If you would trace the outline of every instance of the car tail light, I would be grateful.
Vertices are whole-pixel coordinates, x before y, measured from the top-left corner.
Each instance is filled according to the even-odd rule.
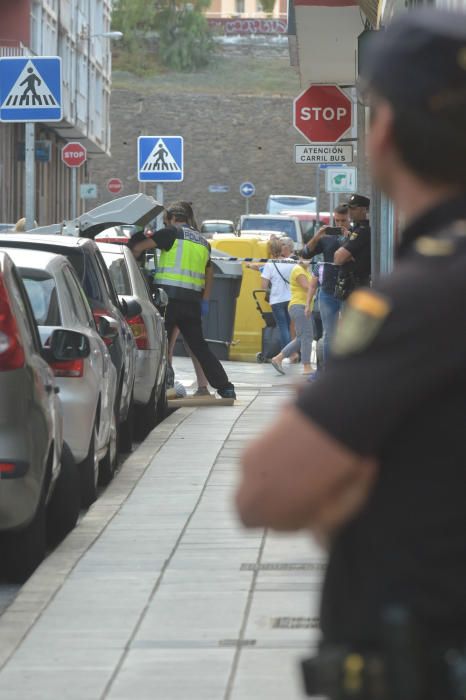
[[[14,463],[4,462],[0,462],[0,474],[4,474],[9,475],[13,473],[15,471],[16,467]]]
[[[110,314],[110,312],[105,309],[94,309],[93,311],[93,315],[95,323],[96,323],[97,329],[99,329],[99,321],[100,317],[105,316],[110,316],[114,317]],[[102,339],[104,342],[108,347],[112,345],[114,339],[113,338],[109,338],[103,337]]]
[[[12,311],[9,296],[1,274],[0,277],[0,371],[5,371],[19,369],[23,367],[25,362],[25,357],[15,316]]]
[[[146,327],[142,316],[138,315],[128,320],[128,322],[132,330],[138,349],[143,350],[149,349],[149,340]]]
[[[52,361],[50,365],[56,377],[78,378],[83,376],[84,368],[84,360],[81,358],[77,359],[62,361]]]

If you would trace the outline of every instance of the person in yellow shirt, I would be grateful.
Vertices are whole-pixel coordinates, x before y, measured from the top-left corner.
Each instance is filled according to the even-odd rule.
[[[285,374],[282,364],[284,358],[288,358],[295,353],[300,352],[303,365],[303,371],[306,375],[312,373],[311,360],[310,362],[313,337],[313,324],[311,314],[311,306],[308,302],[308,293],[312,283],[312,278],[309,269],[310,262],[302,259],[293,268],[290,275],[290,287],[291,297],[288,309],[290,317],[295,325],[296,337],[282,349],[280,353],[271,360],[272,366],[281,374]]]

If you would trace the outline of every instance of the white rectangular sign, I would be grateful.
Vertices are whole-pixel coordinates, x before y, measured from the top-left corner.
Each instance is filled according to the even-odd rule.
[[[357,169],[354,167],[332,167],[326,169],[326,193],[354,193],[357,189]]]
[[[81,199],[98,199],[98,189],[96,184],[89,183],[85,183],[80,185],[80,195]]]
[[[349,163],[353,162],[353,145],[325,144],[316,144],[308,145],[295,145],[295,162],[298,164],[335,164],[336,166],[343,163]]]

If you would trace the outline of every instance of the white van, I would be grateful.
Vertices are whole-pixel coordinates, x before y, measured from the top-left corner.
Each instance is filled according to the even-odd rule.
[[[268,214],[279,214],[285,211],[288,212],[292,210],[296,210],[296,212],[305,212],[316,213],[316,198],[311,196],[278,195],[270,195],[268,198],[266,212]]]

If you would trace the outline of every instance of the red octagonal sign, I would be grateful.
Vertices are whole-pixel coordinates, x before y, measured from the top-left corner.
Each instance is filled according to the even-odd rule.
[[[87,159],[87,150],[81,143],[77,142],[71,142],[62,148],[62,160],[68,167],[73,168],[77,168],[81,166]]]
[[[334,143],[341,139],[352,125],[352,103],[348,96],[336,85],[312,85],[294,100],[294,127],[311,142],[322,143]]]
[[[123,182],[118,178],[111,178],[107,183],[107,188],[110,193],[114,194],[118,194],[122,191],[123,187]]]

